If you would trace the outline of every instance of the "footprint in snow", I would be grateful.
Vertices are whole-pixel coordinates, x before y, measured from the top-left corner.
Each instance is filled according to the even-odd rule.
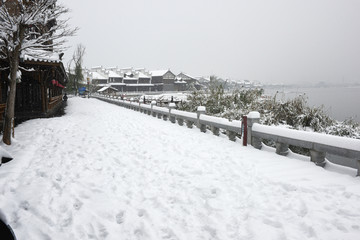
[[[56,182],[57,181],[61,181],[62,179],[62,175],[60,174],[56,174],[55,177]]]
[[[25,211],[29,210],[30,204],[29,205],[28,201],[23,201],[21,202],[19,207],[25,210]]]
[[[81,200],[76,199],[73,205],[73,206],[75,210],[80,210],[81,206],[82,208],[83,202],[79,201]]]
[[[116,220],[117,224],[122,224],[124,221],[124,216],[125,212],[124,211],[120,211],[116,216]]]
[[[163,228],[165,229],[161,229],[162,235],[162,239],[169,239],[173,240],[178,239],[177,237],[172,230],[168,228]]]
[[[138,216],[140,217],[144,217],[142,216],[146,215],[146,210],[144,209],[140,209],[138,212]]]

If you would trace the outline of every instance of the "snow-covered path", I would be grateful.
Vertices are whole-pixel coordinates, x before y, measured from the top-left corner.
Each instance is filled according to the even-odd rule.
[[[218,239],[360,239],[360,178],[323,169],[307,161],[288,157],[282,157],[268,151],[261,151],[229,141],[224,137],[216,137],[154,118],[140,113],[93,99],[72,98],[68,100],[67,114],[60,118],[31,120],[16,127],[16,138],[12,146],[6,148],[16,159],[0,167],[0,210],[6,217],[19,239]]]

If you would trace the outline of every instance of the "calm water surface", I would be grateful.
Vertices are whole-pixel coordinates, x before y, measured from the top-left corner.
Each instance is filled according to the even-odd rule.
[[[360,122],[360,87],[330,87],[326,88],[289,88],[269,89],[265,88],[265,94],[274,96],[278,90],[277,99],[281,99],[283,100],[290,99],[302,94],[306,94],[308,105],[311,106],[319,106],[323,105],[325,110],[329,115],[337,120],[342,121],[348,118],[352,117],[358,122]]]

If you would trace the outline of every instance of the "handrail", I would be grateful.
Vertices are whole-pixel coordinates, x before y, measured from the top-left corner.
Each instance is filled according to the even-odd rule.
[[[346,138],[342,137],[319,133],[309,132],[290,129],[276,127],[276,134],[274,131],[275,127],[268,126],[262,125],[255,123],[252,128],[253,136],[259,138],[272,140],[276,142],[282,143],[314,150],[321,152],[331,153],[335,155],[342,156],[350,158],[360,158],[360,140],[350,138]]]
[[[250,117],[248,116],[248,128],[247,126],[248,142],[257,149],[262,149],[262,140],[265,139],[274,141],[276,145],[276,153],[284,156],[288,154],[288,149],[289,145],[308,149],[310,153],[310,160],[316,164],[316,165],[324,167],[326,164],[326,159],[325,161],[326,154],[330,154],[342,157],[349,158],[348,162],[353,160],[357,161],[357,176],[360,176],[360,140],[320,133],[310,132],[291,129],[275,126],[267,126],[259,124],[259,115],[255,117]],[[349,162],[345,163],[337,163],[346,166]]]

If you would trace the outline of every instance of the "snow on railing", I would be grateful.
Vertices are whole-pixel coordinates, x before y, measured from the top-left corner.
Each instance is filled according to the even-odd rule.
[[[310,153],[310,158],[316,165],[324,167],[326,163],[326,154],[330,154],[356,160],[357,162],[357,176],[360,176],[360,140],[330,135],[326,134],[302,131],[273,126],[267,126],[259,124],[260,114],[256,112],[253,112],[247,116],[248,122],[247,132],[248,136],[248,142],[257,149],[262,149],[262,139],[275,141],[276,145],[276,153],[284,156],[288,154],[289,145],[309,149]]]
[[[96,95],[95,97],[111,103],[131,109],[165,120],[165,121],[169,119],[171,123],[178,123],[181,127],[185,124],[188,128],[192,128],[194,124],[199,128],[201,132],[206,132],[209,127],[215,136],[220,136],[220,129],[225,130],[230,141],[236,141],[236,136],[241,136],[241,121],[230,121],[226,119],[217,117],[210,116],[206,115],[206,111],[205,107],[199,107],[197,112],[195,113],[177,110],[175,108],[175,103],[170,103],[168,108],[156,106],[156,102],[152,101],[150,105],[139,102],[130,101],[126,100],[122,100],[114,96]]]
[[[343,157],[354,159],[357,161],[357,176],[360,176],[360,140],[341,137],[318,133],[314,133],[283,128],[274,126],[266,126],[259,124],[260,116],[259,112],[250,112],[244,120],[244,124],[245,128],[243,133],[245,138],[244,146],[247,142],[257,149],[262,149],[262,139],[275,141],[276,147],[276,153],[285,156],[289,153],[289,145],[305,148],[310,150],[310,160],[319,166],[325,167],[326,162],[325,157],[327,153]],[[237,135],[242,136],[242,121],[228,121],[227,119],[206,115],[205,107],[198,107],[197,112],[194,113],[176,110],[174,103],[170,103],[168,108],[156,106],[155,100],[150,105],[126,100],[121,100],[115,97],[103,96],[94,96],[106,101],[156,117],[160,119],[169,120],[173,123],[177,123],[182,126],[185,122],[187,127],[192,128],[194,124],[204,133],[209,127],[214,135],[220,136],[220,129],[225,130],[230,140],[235,141]],[[344,166],[346,164],[336,163]]]

